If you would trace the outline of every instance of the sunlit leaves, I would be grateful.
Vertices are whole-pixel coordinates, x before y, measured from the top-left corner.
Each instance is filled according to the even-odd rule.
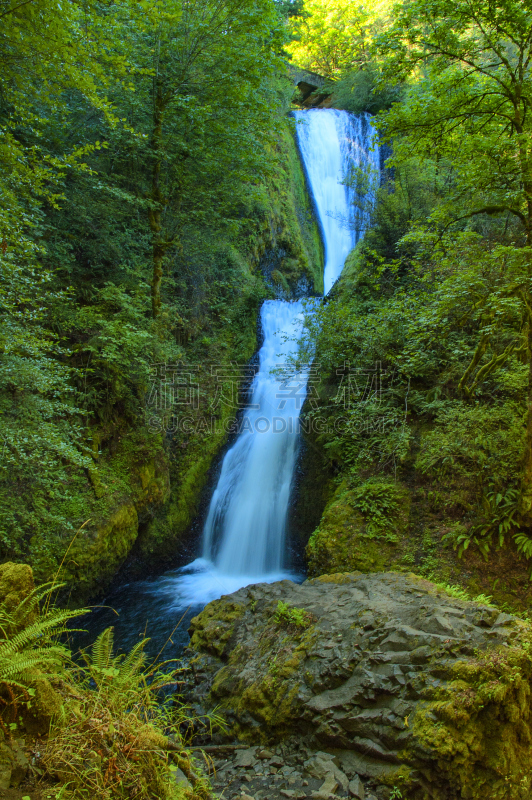
[[[327,78],[334,79],[341,73],[355,68],[367,63],[369,46],[375,33],[382,25],[390,5],[389,0],[381,0],[365,6],[351,0],[305,0],[301,15],[292,21],[291,26],[293,40],[288,49],[293,60],[297,66],[314,71]]]

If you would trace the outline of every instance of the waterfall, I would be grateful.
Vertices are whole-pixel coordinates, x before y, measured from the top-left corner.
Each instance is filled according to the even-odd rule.
[[[290,576],[284,563],[286,528],[291,486],[295,467],[299,416],[306,392],[306,376],[300,374],[287,379],[272,371],[283,366],[297,346],[296,340],[303,310],[301,302],[265,301],[261,310],[263,342],[259,352],[259,368],[251,388],[251,400],[242,417],[237,438],[224,457],[219,478],[211,500],[204,528],[202,557],[180,571],[177,580],[166,578],[166,591],[178,592],[180,604],[201,605],[250,583],[279,580]],[[361,168],[365,175],[378,170],[378,152],[371,152],[373,134],[369,116],[354,117],[343,111],[320,109],[296,112],[298,143],[323,234],[325,253],[324,287],[327,294],[341,273],[346,257],[362,233],[368,214],[361,203],[356,184],[345,180],[351,168]]]
[[[260,311],[264,341],[259,353],[259,370],[253,382],[251,401],[240,424],[240,433],[234,445],[225,455],[219,480],[211,501],[204,532],[204,558],[213,562],[222,574],[232,574],[257,579],[282,570],[283,562],[286,521],[290,491],[296,456],[297,424],[306,393],[306,376],[292,376],[289,381],[271,371],[283,367],[295,348],[294,339],[303,310],[300,302],[266,301]]]
[[[369,115],[352,116],[345,111],[314,109],[295,112],[297,136],[300,150],[321,226],[325,249],[324,294],[328,293],[340,275],[346,258],[361,236],[369,221],[369,213],[366,200],[370,199],[379,169],[379,157],[377,145],[372,149],[374,135]],[[362,197],[358,191],[354,172],[360,170],[359,184],[366,184],[365,188],[370,190]],[[352,179],[351,184],[341,182],[348,177]]]

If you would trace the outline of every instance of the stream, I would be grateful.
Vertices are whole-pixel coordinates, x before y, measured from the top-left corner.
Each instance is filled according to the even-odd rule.
[[[303,313],[302,301],[267,300],[261,307],[263,342],[259,352],[259,368],[251,386],[249,406],[245,409],[239,435],[223,457],[220,474],[210,501],[198,558],[188,565],[155,578],[131,583],[118,589],[80,623],[88,632],[76,636],[75,646],[86,646],[106,627],[114,625],[116,647],[128,651],[141,637],[150,636],[147,652],[154,657],[164,648],[163,658],[177,657],[188,642],[188,621],[209,602],[249,584],[290,579],[298,582],[305,577],[291,572],[287,559],[287,521],[298,447],[298,421],[306,393],[306,374],[283,376],[283,367],[296,349]],[[347,256],[367,227],[369,213],[358,191],[360,183],[353,169],[370,175],[370,186],[377,180],[379,163],[378,147],[371,148],[374,134],[368,115],[355,116],[331,108],[295,112],[298,145],[322,234],[325,253],[324,294],[328,294],[341,273]]]

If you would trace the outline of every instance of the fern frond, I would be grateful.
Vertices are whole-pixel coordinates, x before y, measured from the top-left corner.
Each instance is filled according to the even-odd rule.
[[[139,675],[146,662],[146,656],[144,649],[149,640],[148,637],[135,645],[120,665],[120,670],[123,675],[132,678]]]
[[[64,665],[70,658],[70,650],[55,640],[66,631],[68,621],[84,612],[63,610],[48,607],[45,614],[34,617],[35,613],[39,614],[39,604],[54,588],[46,585],[34,590],[11,610],[0,604],[0,685],[29,689],[37,676],[52,677],[60,673]],[[20,629],[29,618],[34,620]]]
[[[51,647],[26,651],[14,655],[7,658],[0,658],[0,681],[6,679],[17,672],[21,672],[29,668],[39,668],[44,671],[56,671],[63,663],[69,659],[70,653],[67,649],[59,645]]]
[[[66,631],[65,623],[70,619],[79,615],[80,612],[68,611],[57,611],[50,614],[43,619],[39,619],[22,630],[11,638],[7,638],[0,642],[0,657],[9,653],[14,653],[28,646],[37,643],[43,644],[52,638],[60,635]]]
[[[86,657],[87,664],[101,671],[109,668],[111,663],[114,641],[114,628],[111,626],[103,631],[96,639],[92,647],[90,657]]]

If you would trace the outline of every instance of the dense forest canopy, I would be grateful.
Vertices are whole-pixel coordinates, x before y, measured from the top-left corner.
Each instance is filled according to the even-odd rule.
[[[261,183],[271,168],[283,96],[281,53],[286,34],[284,20],[272,0],[195,2],[56,2],[0,3],[0,91],[2,227],[0,255],[2,319],[2,552],[23,552],[32,538],[35,549],[47,548],[46,538],[80,525],[79,486],[71,476],[91,474],[96,494],[101,490],[96,466],[103,427],[119,423],[140,426],[153,363],[183,360],[185,344],[200,332],[204,315],[221,315],[225,295],[243,298],[232,305],[239,314],[257,290],[253,279],[242,274],[243,256],[235,249],[263,203]]]

